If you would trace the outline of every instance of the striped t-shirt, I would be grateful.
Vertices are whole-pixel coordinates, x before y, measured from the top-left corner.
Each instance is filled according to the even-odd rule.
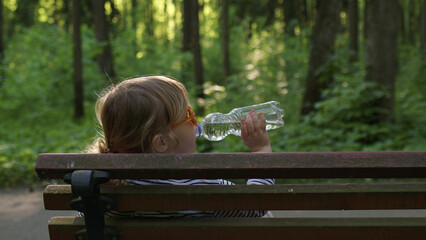
[[[137,211],[119,212],[115,211],[107,212],[106,215],[116,217],[131,217],[154,218],[164,218],[187,217],[216,217],[220,218],[227,217],[262,217],[269,211],[265,210],[226,210],[204,211],[197,211]],[[232,182],[221,179],[169,179],[165,180],[155,179],[133,180],[127,180],[128,185],[236,185]],[[276,181],[273,179],[248,179],[247,185],[273,185]]]

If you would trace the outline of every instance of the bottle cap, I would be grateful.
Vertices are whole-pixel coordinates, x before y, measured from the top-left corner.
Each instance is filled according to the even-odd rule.
[[[197,138],[201,137],[201,128],[199,124],[198,123],[196,127],[194,127],[195,129],[195,135]]]

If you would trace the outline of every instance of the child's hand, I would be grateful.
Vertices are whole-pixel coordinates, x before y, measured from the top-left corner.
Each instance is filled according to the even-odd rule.
[[[241,138],[244,142],[249,148],[253,152],[272,152],[272,149],[270,143],[269,137],[266,130],[266,120],[264,114],[262,113],[259,114],[260,119],[258,119],[256,111],[252,110],[249,114],[248,112],[246,119],[241,120]]]

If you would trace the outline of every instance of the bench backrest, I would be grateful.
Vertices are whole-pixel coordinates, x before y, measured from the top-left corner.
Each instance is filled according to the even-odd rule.
[[[217,154],[39,154],[35,168],[40,179],[62,179],[65,174],[77,170],[88,169],[108,171],[112,179],[152,179],[219,178],[229,179],[256,178],[279,178],[284,179],[307,178],[426,178],[426,152],[320,152],[316,153],[279,153],[255,154],[249,153]]]

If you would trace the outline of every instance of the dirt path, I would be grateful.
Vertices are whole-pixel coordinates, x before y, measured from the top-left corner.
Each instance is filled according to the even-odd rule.
[[[38,187],[31,192],[29,187],[15,187],[13,188],[0,188],[0,225],[1,239],[30,240],[44,240],[49,239],[47,225],[48,221],[52,216],[59,215],[67,216],[74,214],[66,211],[48,211],[44,210],[42,195],[42,188]]]

